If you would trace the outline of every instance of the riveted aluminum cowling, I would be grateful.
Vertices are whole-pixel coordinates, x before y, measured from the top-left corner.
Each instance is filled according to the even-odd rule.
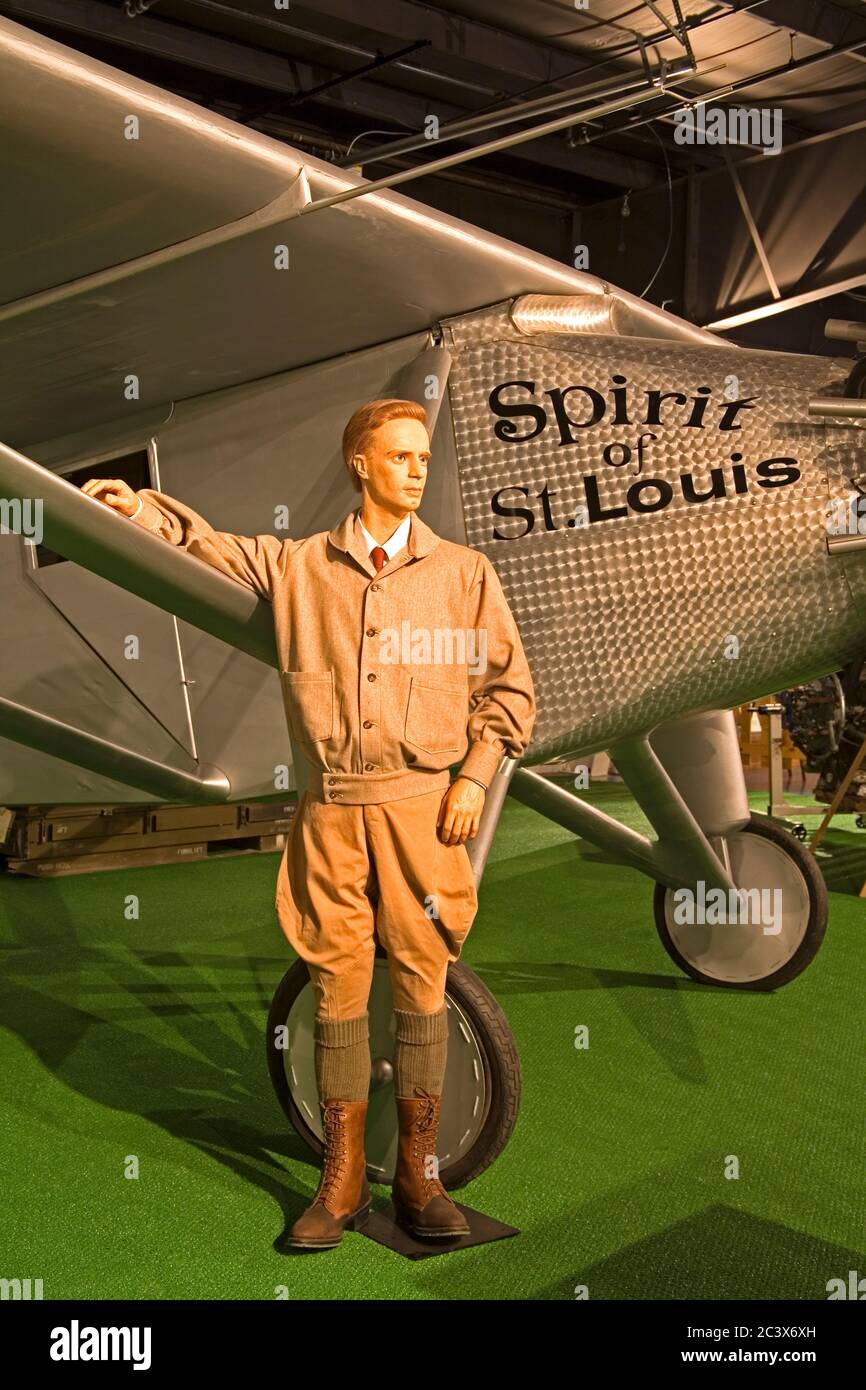
[[[526,334],[549,333],[577,334],[581,333],[627,335],[636,333],[635,317],[629,307],[612,294],[595,294],[568,296],[530,294],[518,297],[511,306],[510,317],[516,328]]]

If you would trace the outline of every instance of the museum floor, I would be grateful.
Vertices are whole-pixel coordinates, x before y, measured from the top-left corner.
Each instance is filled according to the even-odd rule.
[[[480,910],[462,957],[497,995],[515,1033],[523,1069],[523,1101],[516,1131],[493,1167],[455,1197],[521,1229],[517,1237],[413,1263],[353,1232],[336,1251],[311,1255],[279,1253],[280,1238],[308,1201],[318,1176],[311,1156],[287,1125],[272,1092],[264,1061],[263,1028],[271,994],[291,958],[272,909],[276,854],[49,880],[0,879],[0,1173],[0,1277],[42,1279],[44,1299],[273,1299],[282,1286],[292,1299],[573,1299],[576,1285],[587,1285],[591,1299],[823,1299],[828,1279],[866,1272],[863,1005],[866,903],[856,896],[866,875],[866,836],[847,815],[836,820],[819,859],[831,890],[828,936],[814,963],[793,983],[770,995],[707,989],[680,975],[658,941],[651,917],[652,885],[520,804],[507,802],[483,883]],[[643,828],[642,816],[621,784],[595,785],[590,797],[612,814]],[[124,920],[124,896],[141,895],[141,921]],[[575,1027],[589,1026],[589,1049],[574,1048]],[[730,1155],[739,1159],[739,1178],[724,1177]],[[767,795],[753,791],[752,806],[763,811]],[[140,1176],[123,1177],[134,1156]]]

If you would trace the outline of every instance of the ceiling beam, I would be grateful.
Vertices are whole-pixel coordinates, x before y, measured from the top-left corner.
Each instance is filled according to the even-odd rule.
[[[311,35],[338,41],[348,33],[372,52],[387,45],[425,39],[431,55],[437,55],[450,73],[486,85],[495,97],[508,95],[505,88],[511,80],[523,86],[534,83],[554,86],[559,82],[571,82],[583,67],[588,72],[599,66],[596,76],[614,75],[615,61],[611,58],[600,63],[596,54],[588,62],[573,50],[560,48],[542,38],[535,39],[508,32],[504,28],[412,0],[375,0],[375,4],[360,5],[358,0],[318,0],[309,5],[293,0],[285,16],[288,24]],[[255,22],[256,12],[235,0],[230,9]],[[213,0],[193,0],[205,10],[226,11],[228,7]]]
[[[294,3],[277,18],[263,18],[234,5],[197,0],[205,16],[209,10],[242,20],[250,33],[260,33],[261,43],[221,37],[199,28],[167,20],[158,9],[130,21],[121,8],[91,0],[4,0],[0,8],[12,18],[31,19],[166,56],[185,56],[189,62],[196,44],[204,43],[215,53],[226,50],[264,59],[267,73],[280,66],[285,73],[293,59],[271,48],[267,39],[274,33],[321,49],[321,63],[336,72],[343,65],[353,67],[399,45],[420,40],[428,44],[422,57],[400,59],[394,67],[406,76],[441,82],[443,95],[454,97],[461,91],[496,102],[506,95],[509,82],[523,86],[532,82],[555,86],[557,82],[572,82],[582,65],[572,55],[538,42],[503,34],[494,28],[399,0],[376,0],[376,26],[359,22],[357,0],[343,6],[331,1],[314,10]],[[616,67],[611,60],[598,65],[606,72]],[[269,85],[273,79],[267,77],[256,85]],[[596,70],[596,63],[585,65],[587,72]],[[286,90],[285,78],[277,87]]]

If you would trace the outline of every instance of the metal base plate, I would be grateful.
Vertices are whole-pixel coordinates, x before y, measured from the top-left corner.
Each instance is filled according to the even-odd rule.
[[[409,1259],[417,1260],[450,1253],[519,1234],[518,1230],[460,1203],[455,1203],[470,1225],[470,1233],[450,1240],[421,1240],[414,1237],[409,1230],[398,1223],[392,1204],[389,1200],[383,1208],[372,1210],[365,1224],[357,1232]]]

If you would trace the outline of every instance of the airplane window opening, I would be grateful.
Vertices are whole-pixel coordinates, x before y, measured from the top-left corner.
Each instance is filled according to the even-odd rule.
[[[78,487],[91,478],[111,478],[122,479],[134,490],[152,486],[147,448],[143,448],[97,463],[86,463],[62,474],[66,481]],[[68,563],[67,558],[42,543],[32,547],[35,558],[35,568],[42,568],[59,563]]]

